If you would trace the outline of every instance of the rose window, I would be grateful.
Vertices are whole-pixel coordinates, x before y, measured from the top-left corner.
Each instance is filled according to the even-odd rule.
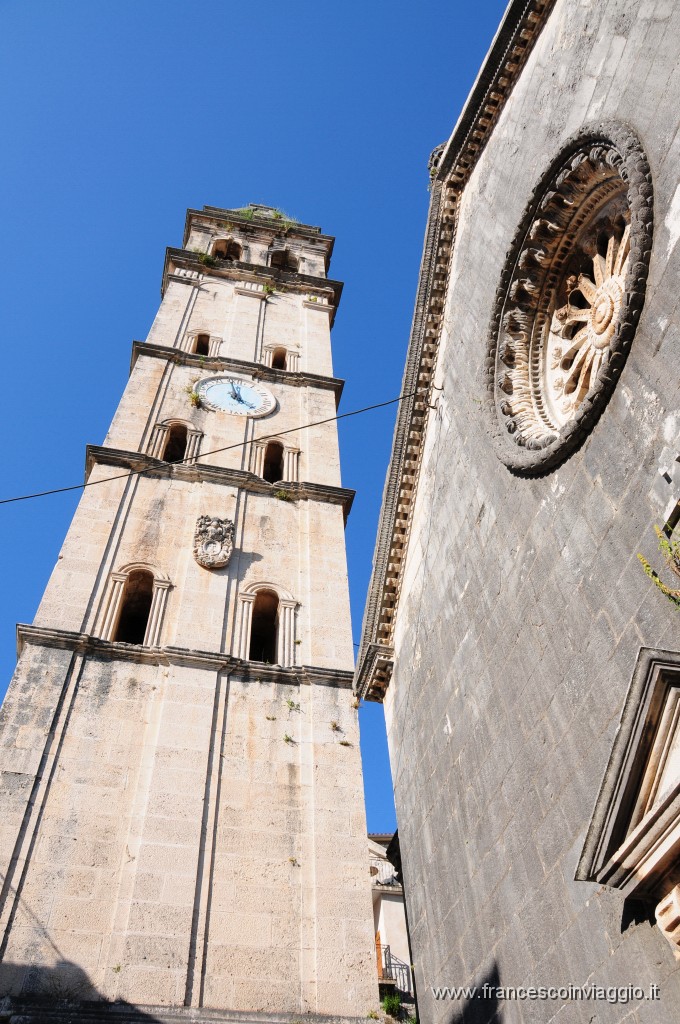
[[[541,471],[559,463],[583,438],[598,417],[621,371],[635,331],[643,301],[652,230],[652,199],[650,171],[638,143],[628,128],[610,124],[573,141],[553,164],[527,209],[512,246],[498,292],[487,361],[489,391],[494,405],[498,454],[507,465],[516,470]]]

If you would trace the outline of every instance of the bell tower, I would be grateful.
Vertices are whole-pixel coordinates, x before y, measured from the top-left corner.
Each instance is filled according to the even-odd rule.
[[[326,277],[334,239],[267,206],[188,211],[183,246],[165,254],[161,305],[146,342],[133,342],[131,375],[103,446],[87,446],[86,487],[33,624],[18,626],[19,662],[0,717],[0,992],[19,1004],[35,999],[122,1000],[145,1008],[170,1007],[198,1022],[201,1009],[363,1017],[377,1000],[358,726],[351,688],[353,657],[343,528],[354,494],[341,486],[335,411],[343,384],[332,371],[330,332],[342,285]]]

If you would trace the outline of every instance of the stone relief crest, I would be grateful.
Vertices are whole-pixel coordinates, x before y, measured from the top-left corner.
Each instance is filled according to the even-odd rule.
[[[540,473],[560,463],[583,439],[601,413],[620,374],[633,339],[643,302],[652,238],[653,205],[651,173],[638,139],[628,127],[613,121],[586,128],[567,144],[536,187],[510,248],[497,295],[486,364],[488,394],[495,409],[495,433],[499,458],[512,469]]]
[[[229,519],[222,519],[206,515],[198,517],[194,538],[194,557],[200,566],[211,569],[223,567],[227,564],[233,551],[234,531],[234,523]]]

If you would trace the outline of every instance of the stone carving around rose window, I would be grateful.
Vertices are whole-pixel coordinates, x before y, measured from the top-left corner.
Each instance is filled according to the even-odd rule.
[[[611,121],[583,130],[567,144],[534,191],[509,251],[496,298],[485,369],[498,455],[513,470],[540,473],[558,464],[581,442],[600,414],[624,366],[642,308],[652,240],[653,202],[650,171],[639,141],[629,127]]]
[[[203,515],[198,518],[194,538],[194,556],[199,565],[207,569],[221,568],[227,564],[232,554],[234,543],[234,524],[232,520]]]

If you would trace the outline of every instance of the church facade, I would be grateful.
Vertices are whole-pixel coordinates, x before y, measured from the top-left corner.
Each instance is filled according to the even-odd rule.
[[[160,309],[145,343],[134,342],[130,379],[103,445],[87,447],[87,485],[33,624],[18,626],[19,660],[0,719],[0,1009],[39,1022],[66,1001],[75,1020],[78,1005],[99,1001],[87,1021],[121,1006],[145,1007],[143,1019],[201,1020],[274,1013],[361,1017],[378,1002],[357,714],[351,687],[353,658],[343,526],[354,494],[341,486],[335,414],[343,383],[333,376],[330,331],[343,286],[327,276],[334,241],[317,228],[290,221],[273,208],[252,206],[238,210],[189,210],[183,247],[166,252]]]
[[[400,410],[388,472],[355,682],[357,695],[384,702],[420,1016],[424,1022],[501,1021],[676,1021],[680,1010],[680,743],[677,714],[680,697],[680,399],[678,370],[680,241],[680,8],[666,1],[511,2],[452,137],[431,156],[431,202]]]

